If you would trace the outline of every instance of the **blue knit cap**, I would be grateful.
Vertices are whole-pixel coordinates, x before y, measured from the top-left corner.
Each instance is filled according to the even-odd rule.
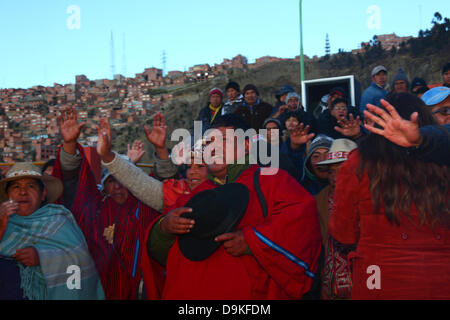
[[[409,91],[410,83],[408,77],[402,68],[400,68],[399,67],[398,72],[395,76],[392,83],[392,88],[394,88],[394,85],[396,81],[400,80],[404,80],[407,84],[407,86]]]

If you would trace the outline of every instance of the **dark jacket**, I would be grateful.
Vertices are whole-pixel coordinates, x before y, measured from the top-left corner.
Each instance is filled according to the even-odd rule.
[[[282,145],[280,151],[281,154],[287,156],[290,160],[291,163],[295,166],[295,170],[298,172],[299,176],[300,177],[296,180],[299,181],[299,183],[304,174],[304,164],[306,149],[306,145],[304,145],[301,149],[297,150],[292,149],[290,144],[291,142],[289,137]]]
[[[244,101],[244,99],[242,95],[240,95],[239,98],[232,103],[228,100],[229,101],[225,102],[223,107],[221,110],[221,115],[231,114],[235,112],[235,111]]]
[[[0,257],[0,300],[29,300],[24,295],[23,290],[21,287],[21,278],[19,266],[17,260],[11,258],[5,257]]]
[[[213,123],[212,118],[212,112],[208,104],[207,106],[200,110],[200,111],[196,120],[197,121],[202,121],[202,134],[207,130],[211,128]],[[219,112],[217,113],[216,118],[220,116],[222,112],[223,106],[216,112]]]
[[[309,125],[310,127],[309,133],[318,133],[318,126],[317,121],[313,115],[313,114],[307,111],[304,111],[302,108],[297,111],[293,112],[298,115],[297,116],[301,123],[302,123],[306,126],[305,127]],[[279,119],[282,124],[284,125],[284,124],[287,119],[287,118],[291,112],[284,112],[284,113],[280,115]]]
[[[277,113],[280,107],[284,105],[286,105],[286,103],[285,102],[277,101],[277,102],[273,108],[272,109],[271,117],[276,113]]]
[[[334,129],[337,126],[339,126],[337,121],[335,117],[332,116],[329,110],[325,110],[320,116],[318,122],[318,134],[324,134],[334,139],[348,139],[350,138],[343,135]],[[352,113],[355,119],[357,117],[357,113],[355,108],[349,108],[349,114]],[[362,128],[360,132],[363,132]]]
[[[450,123],[442,126],[426,126],[419,129],[420,133],[423,137],[423,141],[421,145],[416,148],[410,148],[410,153],[416,156],[423,161],[428,162],[432,162],[441,165],[450,166]]]
[[[292,160],[290,156],[282,152],[283,147],[280,143],[279,148],[279,163],[278,165],[279,169],[285,170],[287,172],[296,180],[299,182],[302,175],[301,167],[296,165],[292,162]],[[257,158],[257,162],[259,166],[266,167],[275,166],[275,164],[269,163],[262,163],[259,151],[262,145],[267,152],[267,156],[270,157],[271,155],[271,145],[266,143],[268,142],[260,139],[256,145],[256,150],[258,151]]]
[[[310,194],[314,196],[320,193],[325,187],[329,185],[329,184],[328,180],[321,180],[319,179],[308,170],[310,169],[306,169],[305,172],[303,179],[301,180],[301,184]]]
[[[251,106],[246,103],[245,102],[236,109],[234,113],[241,116],[249,123],[251,128],[258,130],[263,128],[263,124],[266,119],[270,117],[273,107],[269,104],[259,99],[256,105]]]

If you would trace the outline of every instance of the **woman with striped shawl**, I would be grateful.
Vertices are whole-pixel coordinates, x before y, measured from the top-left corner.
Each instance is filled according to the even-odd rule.
[[[81,231],[78,227],[70,211],[60,205],[52,204],[61,195],[63,187],[61,181],[53,177],[42,175],[40,169],[30,163],[17,163],[8,172],[5,179],[0,180],[0,300],[12,299],[17,300],[83,300],[104,299],[104,292],[93,261],[89,253],[85,239]]]

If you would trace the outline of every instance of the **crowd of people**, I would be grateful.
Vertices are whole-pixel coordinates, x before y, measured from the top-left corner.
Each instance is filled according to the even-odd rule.
[[[202,124],[202,134],[213,128],[224,136],[213,162],[205,161],[204,155],[211,141],[205,138],[192,142],[182,164],[175,164],[167,146],[167,128],[163,114],[156,113],[152,126],[143,128],[148,141],[154,148],[155,170],[149,175],[135,165],[144,154],[144,143],[137,141],[130,145],[126,156],[112,150],[112,134],[107,117],[99,120],[97,150],[103,167],[100,185],[78,140],[85,124],[79,121],[76,109],[63,109],[58,121],[63,142],[56,158],[40,168],[28,163],[15,163],[0,181],[0,299],[28,300],[51,299],[106,299],[110,300],[161,299],[169,300],[360,299],[450,299],[450,210],[449,206],[450,124],[450,63],[442,69],[443,85],[430,88],[423,79],[415,78],[412,82],[401,68],[387,86],[388,69],[377,65],[370,74],[373,83],[363,93],[359,106],[352,106],[344,89],[336,86],[327,94],[326,108],[316,115],[303,106],[301,96],[287,84],[277,93],[275,106],[261,100],[258,88],[252,84],[246,84],[241,92],[239,83],[230,80],[223,91],[219,88],[210,89],[207,106],[200,110],[197,118]],[[277,153],[279,169],[263,175],[262,170],[274,167],[251,152],[261,149]],[[232,132],[267,129],[267,136],[255,135],[239,143]]]

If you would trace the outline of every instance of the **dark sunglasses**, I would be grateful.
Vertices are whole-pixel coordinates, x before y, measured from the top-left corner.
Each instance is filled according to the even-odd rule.
[[[442,116],[446,116],[450,115],[450,107],[443,107],[431,113],[433,114],[433,115],[438,113],[442,115]]]

